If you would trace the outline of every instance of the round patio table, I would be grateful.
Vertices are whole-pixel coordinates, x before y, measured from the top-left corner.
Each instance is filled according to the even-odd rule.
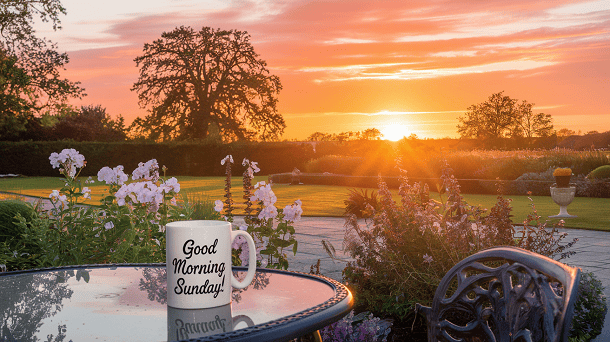
[[[340,319],[350,311],[353,305],[353,297],[345,286],[329,278],[300,273],[258,268],[254,281],[243,290],[233,289],[231,304],[218,308],[199,310],[182,310],[168,307],[166,303],[166,264],[122,264],[117,265],[85,265],[0,273],[0,341],[177,341],[191,339],[199,341],[284,341],[316,332],[323,327]],[[237,277],[245,276],[246,268],[232,267]]]

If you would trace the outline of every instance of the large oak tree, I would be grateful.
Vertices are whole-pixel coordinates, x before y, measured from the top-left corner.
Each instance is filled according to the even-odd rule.
[[[203,140],[213,132],[219,132],[225,141],[244,140],[275,140],[282,134],[285,127],[284,119],[277,111],[277,96],[282,87],[278,77],[270,74],[265,61],[261,60],[251,44],[249,35],[243,31],[213,29],[205,26],[199,31],[183,26],[168,32],[164,32],[159,40],[144,45],[143,55],[134,59],[141,73],[132,89],[138,92],[141,107],[150,107],[149,114],[143,119],[137,118],[132,126],[142,136],[156,140]]]

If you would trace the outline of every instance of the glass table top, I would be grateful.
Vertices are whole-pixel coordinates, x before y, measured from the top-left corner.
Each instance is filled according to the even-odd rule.
[[[201,310],[181,310],[168,307],[166,303],[166,271],[164,265],[146,266],[121,266],[62,269],[12,274],[0,274],[0,314],[2,318],[0,329],[0,340],[12,338],[17,341],[46,341],[50,335],[52,341],[74,341],[119,341],[128,336],[130,341],[169,341],[187,339],[242,329],[278,320],[288,316],[303,312],[327,302],[337,294],[335,286],[328,281],[301,274],[268,271],[259,269],[253,282],[244,290],[233,289],[231,304],[217,308]],[[245,272],[238,270],[236,276],[245,276]]]

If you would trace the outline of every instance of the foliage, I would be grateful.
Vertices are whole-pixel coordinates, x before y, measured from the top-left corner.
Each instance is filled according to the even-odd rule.
[[[571,254],[566,250],[576,242],[562,243],[567,234],[559,234],[555,228],[547,230],[546,223],[541,221],[534,207],[532,214],[524,221],[524,226],[520,231],[516,231],[511,220],[511,210],[510,201],[498,195],[496,203],[486,216],[483,209],[467,204],[460,193],[460,188],[449,167],[445,166],[441,179],[442,183],[439,187],[443,196],[440,202],[429,200],[427,189],[418,183],[410,184],[404,174],[399,191],[401,204],[396,204],[383,179],[379,181],[380,209],[373,211],[373,218],[365,220],[365,226],[361,225],[353,214],[346,219],[346,233],[344,247],[354,260],[348,264],[343,273],[344,279],[353,291],[359,308],[372,311],[386,316],[401,319],[413,314],[413,305],[417,303],[430,304],[436,288],[447,271],[460,260],[480,250],[497,245],[514,245],[551,257],[564,258]]]
[[[351,175],[364,161],[364,157],[357,157],[334,155],[327,155],[319,158],[308,161],[305,165],[305,172],[312,173],[327,173]]]
[[[243,197],[246,214],[244,218],[245,224],[239,226],[239,230],[246,230],[252,237],[256,245],[258,261],[257,266],[279,269],[288,269],[289,263],[284,249],[292,247],[292,251],[295,256],[298,248],[298,242],[294,236],[295,230],[292,224],[300,219],[302,214],[301,201],[297,200],[283,209],[277,209],[275,205],[277,198],[271,188],[271,184],[260,182],[253,186],[251,182],[255,173],[259,172],[258,163],[244,159],[241,165],[246,167],[243,173]],[[215,200],[215,210],[220,213],[230,222],[234,221],[233,209],[234,203],[231,191],[231,166],[233,159],[232,155],[227,155],[220,164],[226,165],[225,201]],[[244,238],[237,237],[233,245],[233,261],[235,265],[247,265],[249,248]]]
[[[21,236],[24,232],[22,227],[19,223],[21,219],[27,222],[31,222],[34,218],[36,214],[35,210],[30,204],[17,200],[5,200],[0,202],[0,250],[5,250],[12,251],[13,258],[9,260],[3,260],[0,256],[0,264],[5,265],[8,269],[23,268],[27,268],[31,265],[26,258],[21,258],[28,255],[41,252],[38,246],[30,241],[24,240],[16,237]]]
[[[305,140],[310,141],[338,141],[361,140],[379,140],[382,136],[381,132],[375,128],[370,128],[363,131],[357,131],[355,132],[351,131],[343,132],[336,134],[332,133],[314,132]]]
[[[196,32],[192,28],[182,26],[170,32],[164,32],[159,40],[144,45],[144,54],[134,59],[140,70],[140,75],[132,90],[137,90],[140,105],[152,107],[150,114],[144,119],[137,119],[132,127],[141,131],[144,136],[157,141],[206,139],[215,128],[225,141],[244,140],[275,140],[282,134],[285,127],[284,119],[277,111],[277,95],[282,87],[278,76],[270,75],[265,61],[261,60],[251,44],[249,35],[243,31],[213,29],[207,26]]]
[[[29,221],[34,216],[35,212],[32,206],[22,201],[16,200],[4,200],[0,202],[0,243],[5,241],[12,237],[21,233],[18,226],[16,224],[18,215]]]
[[[590,172],[586,177],[590,180],[598,180],[610,178],[610,165],[604,165],[596,168]]]
[[[608,154],[603,151],[576,151],[565,149],[555,149],[551,150],[518,150],[510,151],[488,150],[461,151],[445,154],[440,154],[428,156],[426,166],[431,170],[441,170],[445,159],[456,171],[456,179],[467,179],[471,178],[513,180],[525,173],[540,173],[545,172],[550,168],[571,168],[574,174],[587,174],[595,168],[609,163]],[[440,176],[435,171],[434,176]]]
[[[369,342],[386,342],[391,329],[391,322],[387,320],[382,320],[369,312],[362,312],[355,316],[353,310],[349,314],[340,320],[321,329],[320,333],[323,341],[332,342],[354,342],[358,341]]]
[[[345,205],[345,215],[353,215],[359,218],[370,218],[373,210],[379,210],[379,203],[377,194],[375,191],[371,191],[370,196],[367,189],[361,189],[360,192],[356,189],[351,189],[349,192],[349,196],[347,200],[344,201]]]
[[[601,281],[597,279],[593,272],[582,272],[580,281],[577,301],[575,303],[572,325],[570,332],[570,342],[575,341],[590,341],[601,333],[605,321],[605,317],[608,310],[605,296],[603,292],[604,288]]]
[[[398,175],[394,158],[396,154],[392,143],[385,141],[372,141],[360,140],[340,143],[347,146],[337,149],[328,149],[324,150],[324,145],[331,144],[327,142],[316,143],[316,150],[323,150],[317,153],[318,157],[312,159],[305,164],[304,171],[310,173],[330,173],[357,176],[377,176],[381,174],[385,176],[393,176]]]
[[[52,205],[49,211],[39,211],[37,216],[30,221],[20,218],[18,224],[23,233],[14,238],[18,241],[26,241],[35,244],[35,248],[10,250],[11,244],[0,245],[0,263],[5,263],[15,269],[26,265],[30,268],[93,263],[160,262],[165,261],[165,224],[172,221],[187,219],[192,215],[192,209],[178,206],[175,198],[181,187],[174,178],[164,179],[159,176],[159,168],[155,159],[141,164],[132,174],[132,182],[127,183],[129,177],[123,171],[123,166],[119,165],[113,169],[104,166],[98,173],[98,181],[104,181],[108,186],[108,194],[103,198],[101,207],[81,205],[85,199],[90,198],[91,190],[78,179],[80,172],[86,165],[84,157],[75,149],[66,149],[59,153],[54,153],[49,157],[52,167],[60,168],[60,172],[65,178],[65,186],[59,190],[54,190],[49,197]],[[91,178],[83,182],[87,185],[93,182]]]
[[[81,106],[80,111],[71,111],[63,115],[58,117],[58,121],[52,128],[53,140],[95,141],[122,141],[126,140],[126,130],[123,117],[119,115],[115,121],[106,113],[106,109],[99,105],[95,106],[92,105],[88,106]]]
[[[220,214],[214,210],[214,203],[208,198],[203,198],[203,197],[191,194],[186,194],[184,202],[184,206],[191,208],[192,212],[190,216],[190,220],[217,220],[221,219]]]
[[[11,0],[0,3],[0,58],[5,65],[11,65],[11,68],[2,68],[1,80],[4,99],[12,99],[11,110],[23,118],[30,117],[34,114],[53,113],[63,106],[70,97],[81,98],[84,94],[84,90],[76,83],[61,78],[60,72],[69,61],[68,55],[64,53],[58,53],[54,44],[47,40],[36,37],[34,27],[35,21],[50,22],[54,30],[61,28],[59,16],[66,13],[59,0]]]
[[[503,92],[491,94],[486,102],[478,104],[472,105],[468,107],[464,117],[459,117],[458,132],[462,138],[472,138],[497,139],[508,137],[516,138],[521,137],[529,138],[549,136],[553,129],[551,116],[543,113],[535,114],[532,111],[533,104],[529,103],[525,100],[520,103],[516,99],[512,99],[508,96],[503,95]]]

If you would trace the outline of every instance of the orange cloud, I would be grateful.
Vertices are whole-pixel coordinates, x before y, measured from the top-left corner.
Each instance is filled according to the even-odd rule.
[[[161,34],[183,24],[197,28],[204,26],[248,31],[255,48],[272,72],[280,77],[284,88],[280,95],[279,108],[289,124],[285,138],[304,138],[315,130],[332,132],[376,123],[363,117],[374,118],[379,116],[343,115],[339,113],[417,112],[419,121],[426,125],[417,136],[451,136],[456,134],[456,114],[472,104],[484,101],[491,93],[504,90],[509,96],[535,103],[553,116],[610,115],[608,95],[610,63],[610,4],[606,1],[579,1],[571,0],[548,2],[494,0],[482,2],[440,1],[341,0],[324,2],[310,0],[284,1],[223,2],[223,6],[213,10],[181,10],[178,6],[163,13],[140,15],[134,14],[108,19],[100,37],[68,32],[72,46],[85,46],[84,50],[72,49],[67,73],[72,79],[82,81],[89,95],[84,101],[106,106],[111,114],[122,113],[128,121],[146,112],[137,106],[137,96],[129,90],[139,75],[133,59],[141,53],[144,44],[159,38]],[[325,120],[318,120],[315,113],[321,113]],[[90,49],[98,43],[105,49]],[[571,129],[581,124],[575,120]],[[408,125],[416,125],[411,117]]]

